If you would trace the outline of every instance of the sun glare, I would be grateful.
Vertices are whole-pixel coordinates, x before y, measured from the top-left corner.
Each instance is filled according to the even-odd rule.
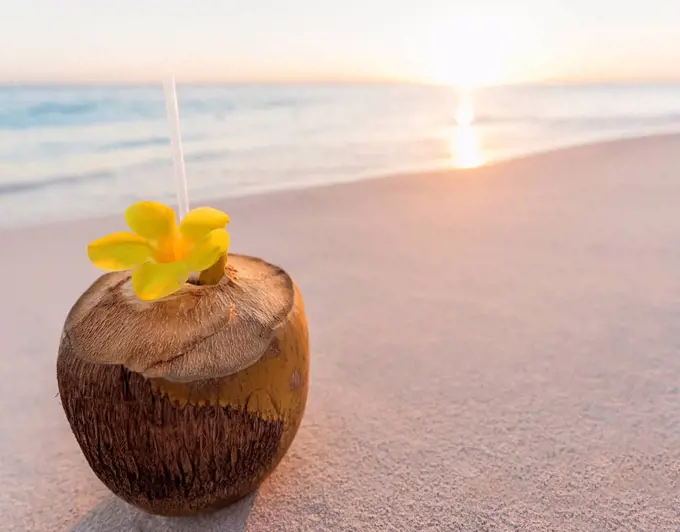
[[[469,87],[506,82],[509,73],[508,56],[508,47],[512,47],[513,41],[520,42],[521,36],[514,35],[518,29],[506,19],[480,15],[459,17],[431,29],[431,49],[424,61],[425,77],[432,82]]]

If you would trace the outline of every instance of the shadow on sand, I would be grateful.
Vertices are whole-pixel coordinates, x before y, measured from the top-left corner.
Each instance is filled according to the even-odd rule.
[[[189,517],[164,517],[151,515],[137,509],[114,496],[108,498],[93,509],[76,524],[71,532],[120,532],[124,531],[145,532],[190,532],[194,531],[209,532],[243,532],[245,528],[256,494],[252,493],[234,504],[216,512]]]

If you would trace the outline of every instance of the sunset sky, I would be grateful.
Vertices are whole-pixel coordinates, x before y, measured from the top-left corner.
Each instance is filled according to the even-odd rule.
[[[87,0],[35,0],[28,2],[3,2],[0,19],[0,82],[149,82],[173,72],[180,81],[202,82],[257,81],[352,81],[398,80],[470,84],[484,84],[541,81],[657,81],[680,80],[680,47],[677,35],[680,24],[680,3],[676,0],[647,0],[643,2],[623,2],[619,0],[459,0],[253,0],[247,1],[209,0],[118,0],[112,3]]]

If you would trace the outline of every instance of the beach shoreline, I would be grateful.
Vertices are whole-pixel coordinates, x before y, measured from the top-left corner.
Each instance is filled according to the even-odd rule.
[[[636,145],[638,141],[647,142],[674,140],[680,137],[680,132],[670,132],[645,135],[634,135],[582,143],[571,144],[543,150],[526,152],[518,155],[491,161],[479,166],[468,168],[461,168],[446,166],[426,167],[403,172],[381,173],[369,172],[350,179],[331,181],[320,181],[316,183],[298,184],[294,183],[275,188],[266,188],[243,193],[238,193],[217,196],[215,200],[198,200],[191,203],[198,206],[216,202],[222,204],[254,197],[293,193],[310,189],[325,189],[341,186],[393,179],[413,178],[424,175],[452,174],[491,169],[499,166],[536,158],[563,154],[566,155],[573,150],[594,149],[613,147],[625,148],[629,143]],[[57,218],[44,221],[13,226],[0,224],[0,234],[28,229],[36,229],[46,225],[69,225],[116,218],[116,214],[108,214],[101,216],[84,215],[73,218]],[[168,205],[175,206],[173,201]]]
[[[229,509],[195,519],[169,519],[145,515],[115,499],[93,475],[78,448],[59,403],[55,372],[57,348],[65,315],[82,291],[100,274],[87,262],[86,245],[93,239],[124,228],[122,215],[0,230],[0,249],[6,250],[0,272],[6,280],[0,305],[0,336],[2,340],[0,403],[0,512],[8,531],[116,530],[208,531],[425,530],[601,530],[613,527],[653,531],[674,529],[680,521],[677,493],[679,394],[680,228],[680,135],[671,134],[567,148],[473,169],[426,172],[216,200],[210,204],[230,214],[231,252],[260,256],[290,272],[301,289],[309,322],[311,345],[311,378],[307,412],[289,453],[256,495]]]
[[[224,86],[200,87],[178,86],[184,155],[193,201],[213,200],[217,196],[238,196],[381,176],[454,168],[465,168],[602,140],[667,133],[680,130],[677,97],[680,86],[647,85],[478,87],[471,93],[449,86],[436,87],[398,84],[382,86]],[[35,225],[35,220],[84,219],[117,212],[136,200],[149,199],[169,203],[175,198],[167,123],[161,85],[123,89],[112,86],[0,88],[0,226]]]

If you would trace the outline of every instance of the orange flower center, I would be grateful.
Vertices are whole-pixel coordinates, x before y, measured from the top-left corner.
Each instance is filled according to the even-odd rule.
[[[184,260],[188,254],[190,246],[188,242],[179,234],[175,234],[169,238],[165,238],[150,242],[152,249],[153,258],[156,263],[169,263]]]

